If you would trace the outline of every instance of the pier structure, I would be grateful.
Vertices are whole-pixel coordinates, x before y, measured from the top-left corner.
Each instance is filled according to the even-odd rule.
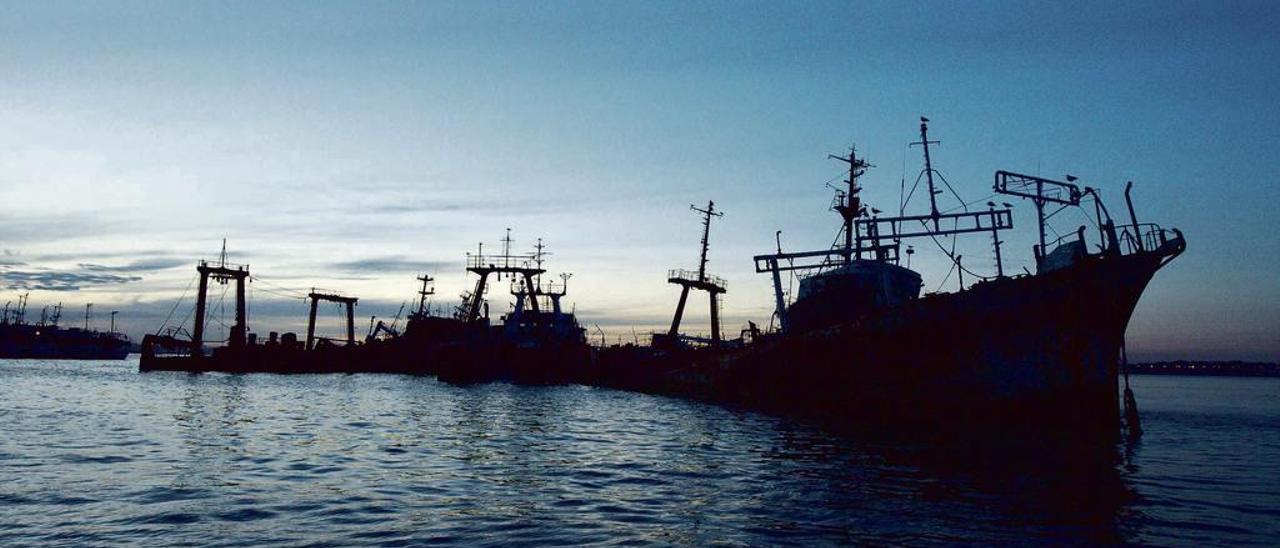
[[[674,340],[680,337],[679,331],[685,307],[690,290],[695,289],[708,292],[710,302],[711,343],[718,347],[722,341],[719,317],[720,307],[720,295],[727,291],[725,282],[722,278],[708,274],[706,270],[708,259],[707,255],[709,247],[709,229],[713,217],[722,217],[724,213],[715,211],[713,201],[709,201],[705,209],[691,205],[690,209],[703,215],[703,231],[699,264],[697,272],[683,269],[675,269],[668,271],[668,283],[681,286],[681,293],[669,332],[668,337]]]

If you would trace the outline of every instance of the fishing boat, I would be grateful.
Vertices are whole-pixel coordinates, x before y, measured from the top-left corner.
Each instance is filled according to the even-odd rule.
[[[933,166],[927,120],[922,117],[919,132],[924,164],[918,183],[928,199],[928,211],[908,214],[908,193],[895,216],[862,203],[860,179],[871,166],[855,149],[834,158],[848,165],[843,188],[837,186],[830,209],[841,217],[840,233],[831,247],[806,251],[783,251],[780,241],[775,252],[754,256],[755,272],[771,276],[774,303],[773,326],[731,346],[716,341],[711,350],[677,359],[659,349],[614,348],[601,354],[604,384],[643,388],[773,410],[800,413],[850,425],[909,425],[924,429],[989,428],[1020,423],[1074,430],[1113,430],[1123,416],[1136,423],[1136,406],[1126,383],[1124,403],[1119,388],[1125,362],[1124,336],[1131,314],[1153,275],[1186,249],[1182,232],[1138,221],[1131,198],[1132,182],[1124,190],[1129,223],[1116,223],[1095,188],[1079,186],[1073,176],[1064,181],[1006,171],[995,172],[992,192],[1029,201],[1035,208],[1039,237],[1032,250],[1035,269],[1010,274],[1004,267],[1002,232],[1013,229],[1012,205],[987,202],[986,208],[960,202],[960,211],[939,210],[939,181],[949,186]],[[953,238],[966,235],[991,238],[996,272],[986,275],[975,274],[949,246],[938,245],[961,278],[957,291],[923,293],[922,274],[910,268],[911,241]],[[1082,227],[1048,242],[1048,218],[1072,208],[1093,220],[1095,234]],[[791,295],[783,279],[795,275],[799,288]]]
[[[89,328],[92,304],[86,305],[83,328],[59,325],[62,315],[62,303],[52,307],[43,307],[39,321],[29,321],[26,317],[28,293],[19,297],[17,306],[11,308],[7,302],[0,320],[0,359],[62,359],[85,360],[124,360],[132,348],[129,337],[115,331],[115,312],[111,312],[111,328],[106,333]]]

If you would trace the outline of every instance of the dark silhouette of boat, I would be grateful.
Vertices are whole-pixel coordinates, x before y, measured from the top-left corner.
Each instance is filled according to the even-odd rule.
[[[534,254],[512,254],[509,233],[501,255],[468,254],[467,268],[480,276],[474,291],[464,294],[462,303],[452,316],[431,315],[426,299],[434,293],[429,275],[417,278],[422,282],[417,310],[411,313],[403,333],[395,325],[377,321],[363,341],[355,340],[354,309],[359,299],[332,291],[313,289],[306,294],[311,306],[305,342],[293,333],[270,333],[266,342],[247,330],[245,284],[251,277],[248,266],[227,264],[225,250],[218,262],[201,261],[197,266],[200,282],[196,297],[193,330],[169,328],[143,338],[139,370],[295,373],[354,373],[358,372],[432,374],[447,382],[462,383],[500,381],[541,384],[577,381],[592,362],[593,353],[573,313],[562,309],[561,300],[567,293],[567,274],[560,283],[542,282],[544,249],[540,240]],[[211,348],[204,346],[209,282],[235,284],[235,318],[225,345]],[[315,335],[317,306],[321,302],[331,302],[346,307],[346,339],[334,339]],[[485,298],[489,286],[508,278],[516,306],[497,323],[491,323]]]
[[[185,339],[176,330],[146,336],[142,346],[141,370],[305,372],[387,372],[433,374],[448,382],[580,383],[690,397],[816,417],[845,424],[913,425],[950,431],[1019,423],[1060,427],[1060,432],[1113,428],[1121,418],[1138,433],[1136,404],[1127,383],[1123,338],[1131,313],[1154,273],[1186,249],[1181,232],[1138,221],[1127,185],[1125,193],[1129,224],[1116,224],[1096,190],[1075,183],[1004,171],[996,171],[993,192],[1033,202],[1040,237],[1033,249],[1035,272],[1005,273],[1000,233],[1013,228],[1012,205],[987,202],[985,209],[964,202],[951,211],[939,210],[935,177],[951,187],[932,166],[926,118],[919,127],[925,164],[917,183],[928,196],[929,212],[908,216],[906,187],[898,215],[887,215],[861,202],[859,178],[871,166],[853,150],[837,159],[848,164],[847,188],[837,188],[831,207],[842,219],[840,236],[830,248],[784,253],[779,237],[776,252],[754,257],[756,271],[772,277],[775,312],[766,330],[751,323],[734,340],[723,337],[718,312],[727,285],[706,270],[711,221],[720,215],[713,203],[694,209],[704,216],[699,269],[669,271],[667,281],[683,288],[670,331],[654,335],[651,345],[628,344],[593,350],[573,313],[560,308],[565,284],[544,283],[542,243],[531,255],[512,254],[509,232],[500,254],[469,253],[465,267],[478,278],[452,316],[431,315],[425,306],[430,278],[424,275],[420,303],[403,332],[380,321],[362,343],[354,336],[354,297],[314,290],[307,295],[313,308],[305,343],[289,332],[260,343],[246,328],[244,292],[248,266],[201,262],[195,326]],[[209,350],[202,343],[208,281],[236,284],[236,315],[226,346]],[[921,294],[923,276],[910,268],[913,247],[903,243],[924,238],[936,242],[958,276],[958,292]],[[994,275],[978,276],[938,239],[963,235],[990,236],[996,267]],[[347,306],[347,338],[340,341],[314,337],[315,309],[320,300]],[[693,337],[680,333],[681,320],[689,295],[698,290],[710,297],[711,337]],[[1096,237],[1087,237],[1086,226],[1047,242],[1047,219],[1069,208],[1084,213],[1097,226]],[[491,323],[485,293],[506,279],[515,304],[511,312]],[[790,296],[781,279],[796,274],[799,288]],[[1118,379],[1124,373],[1126,381],[1121,401]]]
[[[19,298],[17,307],[11,308],[6,304],[0,324],[0,359],[64,359],[87,360],[124,360],[132,347],[127,336],[115,332],[113,311],[111,329],[107,333],[89,329],[89,314],[92,304],[86,306],[85,324],[83,328],[65,327],[60,325],[62,305],[58,304],[50,311],[48,307],[42,309],[40,321],[30,322],[26,320],[27,294]]]
[[[1036,271],[1010,275],[1003,271],[1000,232],[1012,228],[1011,205],[988,202],[986,209],[940,212],[926,118],[919,128],[925,163],[921,176],[926,184],[930,209],[926,214],[886,216],[861,202],[859,177],[871,166],[853,150],[838,159],[848,164],[847,188],[838,188],[831,208],[842,217],[841,235],[832,247],[815,251],[777,252],[754,257],[757,271],[772,277],[775,305],[774,328],[763,332],[752,326],[736,341],[713,340],[703,345],[680,344],[675,330],[655,338],[653,346],[615,346],[602,351],[599,385],[681,395],[810,416],[840,423],[914,425],[923,429],[984,428],[1020,423],[1071,430],[1114,429],[1122,417],[1118,379],[1123,370],[1124,335],[1131,313],[1154,273],[1186,249],[1182,233],[1137,221],[1127,185],[1125,192],[1130,224],[1116,225],[1095,189],[1034,176],[998,171],[993,191],[1033,201],[1041,235],[1034,249]],[[899,253],[905,240],[984,234],[992,238],[997,273],[964,287],[962,256],[947,253],[962,285],[958,292],[921,294],[922,278]],[[1096,221],[1098,237],[1089,241],[1084,227],[1053,242],[1046,242],[1046,209],[1079,208]],[[782,279],[794,272],[800,275],[795,299],[788,299]],[[1125,413],[1136,429],[1136,409],[1126,383]],[[1092,213],[1083,207],[1085,198],[1093,203]]]
[[[579,324],[573,312],[564,310],[560,301],[567,293],[568,274],[561,274],[561,282],[543,281],[545,254],[541,239],[532,254],[512,254],[509,229],[500,255],[484,255],[482,246],[476,254],[467,256],[467,271],[478,275],[474,289],[464,294],[451,323],[437,318],[411,318],[403,342],[402,352],[408,355],[429,356],[431,368],[441,381],[455,383],[467,383],[501,381],[525,384],[556,384],[578,382],[589,371],[593,358],[593,350],[587,343],[584,329]],[[505,278],[509,281],[510,295],[516,299],[512,310],[496,324],[490,322],[487,303],[484,297],[490,286]]]

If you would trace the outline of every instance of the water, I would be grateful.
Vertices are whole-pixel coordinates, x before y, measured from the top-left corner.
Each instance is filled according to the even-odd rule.
[[[458,388],[420,377],[364,375],[300,376],[136,373],[136,363],[0,362],[0,545],[162,545],[653,544],[1040,543],[1277,544],[1280,533],[1280,379],[1136,377],[1134,381],[1147,433],[1138,445],[1069,452],[1055,445],[1056,434],[945,447],[838,436],[804,423],[669,398],[579,387],[534,388],[499,385]]]

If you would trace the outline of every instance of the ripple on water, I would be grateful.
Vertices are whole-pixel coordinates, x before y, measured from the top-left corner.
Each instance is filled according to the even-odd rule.
[[[229,511],[214,514],[215,518],[220,520],[234,522],[257,521],[272,518],[280,514],[262,508],[250,507],[252,508],[241,508]]]
[[[1228,384],[1202,379],[1138,379],[1148,434],[1138,446],[1097,455],[1064,455],[997,439],[989,452],[976,447],[932,448],[897,442],[834,436],[803,423],[666,398],[576,387],[446,386],[427,378],[385,375],[317,376],[136,374],[129,364],[32,366],[0,360],[0,410],[7,429],[0,446],[0,544],[338,545],[674,544],[812,545],[817,544],[1104,544],[1117,542],[1266,544],[1280,537],[1280,441],[1280,384]],[[1224,392],[1255,407],[1207,405]]]

